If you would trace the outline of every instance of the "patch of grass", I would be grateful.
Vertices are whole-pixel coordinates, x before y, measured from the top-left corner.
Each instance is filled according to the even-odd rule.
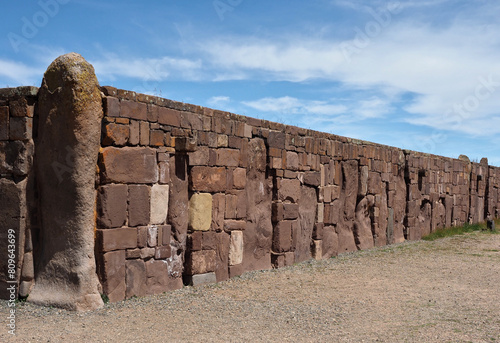
[[[106,294],[102,293],[104,294],[101,294],[101,298],[102,298],[104,304],[108,304],[109,302],[109,298]]]
[[[483,223],[479,224],[466,224],[462,226],[459,226],[442,229],[437,230],[426,236],[422,237],[423,240],[432,241],[442,238],[447,237],[454,236],[477,231],[485,230],[487,226]]]

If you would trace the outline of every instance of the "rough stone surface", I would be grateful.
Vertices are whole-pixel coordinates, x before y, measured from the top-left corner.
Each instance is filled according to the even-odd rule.
[[[129,226],[133,226],[148,225],[150,221],[150,187],[146,185],[129,185],[128,188],[129,192],[128,197],[128,202]]]
[[[100,228],[115,228],[123,226],[127,219],[127,205],[128,189],[127,185],[108,185],[99,187],[98,200],[98,209],[99,213],[98,220]]]
[[[76,310],[88,310],[95,309],[104,305],[98,290],[99,282],[96,273],[96,266],[94,257],[95,195],[94,187],[96,166],[100,142],[100,126],[102,115],[102,101],[98,83],[92,66],[77,54],[71,53],[57,58],[46,71],[39,93],[39,122],[36,152],[38,157],[37,172],[40,202],[42,246],[37,262],[36,282],[28,301],[39,304],[56,306]],[[53,165],[57,163],[67,167],[68,173],[61,178],[55,173]]]
[[[212,195],[207,193],[197,193],[192,195],[189,201],[189,229],[197,231],[206,231],[210,230],[211,223],[212,219]]]
[[[232,266],[239,264],[241,264],[243,260],[243,232],[241,231],[232,231],[231,234],[230,238],[229,257],[229,265]]]
[[[299,218],[297,228],[292,227],[292,232],[296,246],[295,249],[295,262],[298,263],[312,258],[311,257],[310,242],[312,241],[312,237],[315,221],[317,202],[316,190],[314,188],[306,186],[302,186],[301,189],[299,205]]]
[[[163,224],[166,220],[168,212],[169,196],[169,185],[159,185],[157,184],[152,186],[151,191],[151,205],[150,203],[151,221],[150,219],[151,224]]]
[[[213,167],[197,166],[192,168],[191,172],[191,176],[192,188],[194,191],[207,192],[221,192],[226,190],[226,169],[223,167]]]
[[[103,149],[100,154],[100,167],[103,179],[107,183],[156,183],[158,180],[158,172],[156,154],[154,149],[146,147],[126,147],[122,148],[108,147]]]
[[[102,260],[101,266],[102,270],[101,275],[101,280],[104,292],[108,297],[111,302],[121,301],[121,300],[125,299],[126,286],[125,279],[126,268],[125,267],[126,258],[124,249],[123,250],[115,251],[106,253],[102,256]]]

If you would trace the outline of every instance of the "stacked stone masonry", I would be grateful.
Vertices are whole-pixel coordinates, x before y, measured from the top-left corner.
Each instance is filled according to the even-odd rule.
[[[485,158],[479,163],[472,163],[465,157],[453,159],[400,149],[233,114],[109,87],[101,87],[103,110],[101,145],[96,168],[96,211],[95,248],[97,271],[103,292],[112,301],[164,292],[182,287],[222,281],[248,271],[281,267],[312,259],[326,259],[341,253],[417,239],[440,228],[499,217],[500,168],[489,166]],[[36,88],[0,89],[1,244],[5,244],[6,231],[12,227],[19,237],[17,275],[20,296],[27,296],[36,273],[37,219],[35,183],[30,177],[35,141],[30,133],[36,113]],[[6,282],[6,266],[2,265],[2,282]]]

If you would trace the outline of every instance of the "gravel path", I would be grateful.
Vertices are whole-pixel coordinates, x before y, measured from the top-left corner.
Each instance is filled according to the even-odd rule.
[[[158,296],[131,299],[120,303],[110,304],[98,311],[86,313],[74,313],[56,309],[43,308],[24,303],[17,305],[17,335],[11,338],[3,324],[0,334],[0,342],[281,342],[500,342],[500,235],[474,233],[430,242],[412,242],[348,254],[325,261],[312,261],[277,270],[249,273],[226,282],[194,288],[190,287]],[[7,309],[6,302],[1,302],[1,318],[6,324]]]

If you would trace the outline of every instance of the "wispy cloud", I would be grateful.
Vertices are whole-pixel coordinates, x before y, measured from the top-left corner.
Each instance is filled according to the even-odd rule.
[[[123,77],[145,80],[163,81],[169,78],[176,79],[191,80],[191,81],[200,79],[199,72],[203,63],[199,59],[195,60],[166,56],[158,58],[127,58],[119,57],[113,54],[107,54],[102,58],[96,58],[91,61],[99,78],[105,80],[115,80],[116,78]]]
[[[4,79],[0,87],[28,85],[34,85],[38,86],[41,79],[41,75],[45,72],[43,68],[36,68],[30,67],[22,63],[8,60],[0,59],[0,78]]]

